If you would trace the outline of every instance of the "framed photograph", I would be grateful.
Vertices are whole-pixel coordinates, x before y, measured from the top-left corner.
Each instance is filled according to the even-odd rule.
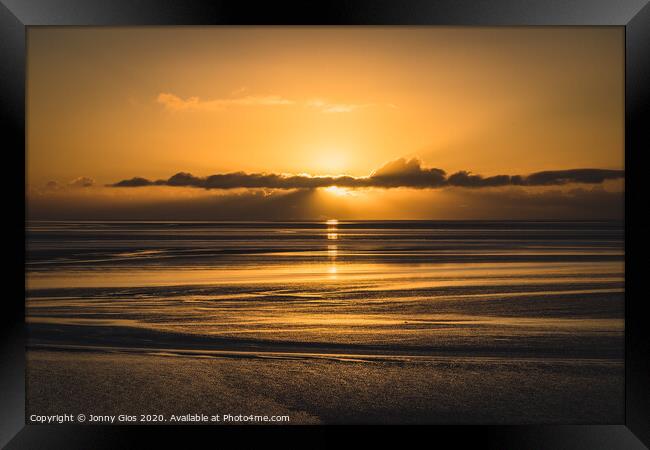
[[[360,425],[369,439],[402,438],[405,430],[475,448],[646,448],[650,443],[649,341],[640,286],[646,249],[639,239],[645,226],[640,157],[649,146],[642,132],[648,121],[650,9],[646,1],[507,1],[311,2],[300,5],[194,1],[0,0],[1,110],[7,165],[9,293],[3,301],[1,445],[11,448],[103,448],[152,446],[152,437],[185,445],[188,437],[249,439],[251,431],[284,439],[294,433],[338,441],[341,430]]]

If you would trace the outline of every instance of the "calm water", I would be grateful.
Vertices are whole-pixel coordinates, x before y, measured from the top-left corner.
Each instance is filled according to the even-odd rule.
[[[415,358],[435,357],[573,360],[623,362],[624,234],[622,224],[607,222],[509,222],[372,221],[328,222],[33,222],[28,226],[27,309],[31,345],[44,347],[133,348],[161,352],[217,353],[221,352],[290,353],[356,357]]]

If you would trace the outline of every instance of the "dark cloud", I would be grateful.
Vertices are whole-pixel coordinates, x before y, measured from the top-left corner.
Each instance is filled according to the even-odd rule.
[[[148,186],[153,184],[152,182],[144,178],[139,177],[135,177],[130,179],[121,181],[112,185],[112,186],[117,187],[137,187]]]
[[[485,177],[462,170],[447,177],[444,170],[436,168],[424,168],[418,159],[400,159],[390,162],[375,171],[368,177],[291,175],[237,172],[213,175],[203,178],[184,172],[180,172],[165,180],[152,181],[144,178],[138,177],[120,181],[109,186],[115,187],[168,186],[194,187],[210,189],[262,188],[269,189],[307,189],[334,186],[349,188],[394,188],[401,187],[423,189],[450,186],[472,188],[511,186],[548,186],[574,183],[589,184],[599,184],[607,180],[624,178],[624,170],[590,169],[577,169],[537,172],[526,176],[518,175],[501,175]]]
[[[443,186],[445,182],[445,170],[434,168],[422,168],[419,159],[414,159],[408,160],[401,158],[386,164],[372,173],[367,179],[369,182],[369,187],[402,187],[425,188],[431,188]]]
[[[600,184],[607,180],[619,179],[624,177],[624,170],[593,169],[569,169],[571,170],[545,171],[533,173],[526,176],[516,175],[512,176],[506,175],[499,175],[485,178],[479,175],[475,175],[465,171],[458,172],[448,177],[446,184],[452,186],[476,188],[485,187],[514,186],[555,186],[573,183],[588,184]]]
[[[530,175],[525,179],[527,185],[558,185],[572,183],[599,184],[606,180],[624,178],[624,170],[586,169],[572,169],[574,170],[548,171],[538,172]]]
[[[446,181],[446,184],[450,186],[466,187],[471,188],[490,187],[494,187],[514,185],[519,185],[523,184],[523,178],[520,176],[499,175],[485,178],[479,175],[472,174],[466,171],[460,171],[449,176]]]

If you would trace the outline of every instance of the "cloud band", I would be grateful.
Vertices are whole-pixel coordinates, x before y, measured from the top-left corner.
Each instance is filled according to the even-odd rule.
[[[180,172],[165,180],[150,180],[140,177],[123,180],[108,186],[116,187],[170,186],[210,189],[262,188],[271,189],[309,189],[335,186],[346,188],[405,188],[430,189],[451,186],[455,187],[474,188],[513,186],[554,186],[574,183],[585,184],[600,184],[607,180],[624,178],[624,170],[600,169],[588,168],[538,172],[527,175],[501,175],[486,177],[465,171],[460,171],[448,176],[443,169],[422,167],[419,160],[402,158],[386,164],[367,177],[339,176],[315,176],[235,172],[211,175],[206,177],[197,177],[188,173]]]

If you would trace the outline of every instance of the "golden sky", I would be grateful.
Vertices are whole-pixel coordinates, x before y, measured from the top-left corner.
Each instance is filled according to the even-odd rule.
[[[104,185],[138,176],[151,180],[166,179],[178,172],[189,172],[198,178],[227,172],[368,176],[391,160],[417,158],[423,168],[441,168],[448,174],[466,170],[486,177],[583,168],[624,169],[624,33],[621,27],[466,28],[462,27],[224,27],[59,28],[35,27],[28,30],[28,98],[27,151],[28,205],[32,197],[32,213],[45,195],[70,207],[90,201],[141,204],[164,198],[188,202],[198,197],[227,195],[224,191],[166,187],[110,188]],[[415,190],[400,188],[398,192],[351,192],[371,203],[395,198],[417,203],[435,201],[442,205],[457,197],[461,188]],[[553,187],[557,190],[621,190],[621,183]],[[371,215],[382,217],[393,212],[376,207]],[[347,203],[353,195],[329,189]],[[502,188],[509,192],[530,193],[532,188]],[[419,210],[410,204],[399,210]],[[446,215],[441,209],[432,218]]]

